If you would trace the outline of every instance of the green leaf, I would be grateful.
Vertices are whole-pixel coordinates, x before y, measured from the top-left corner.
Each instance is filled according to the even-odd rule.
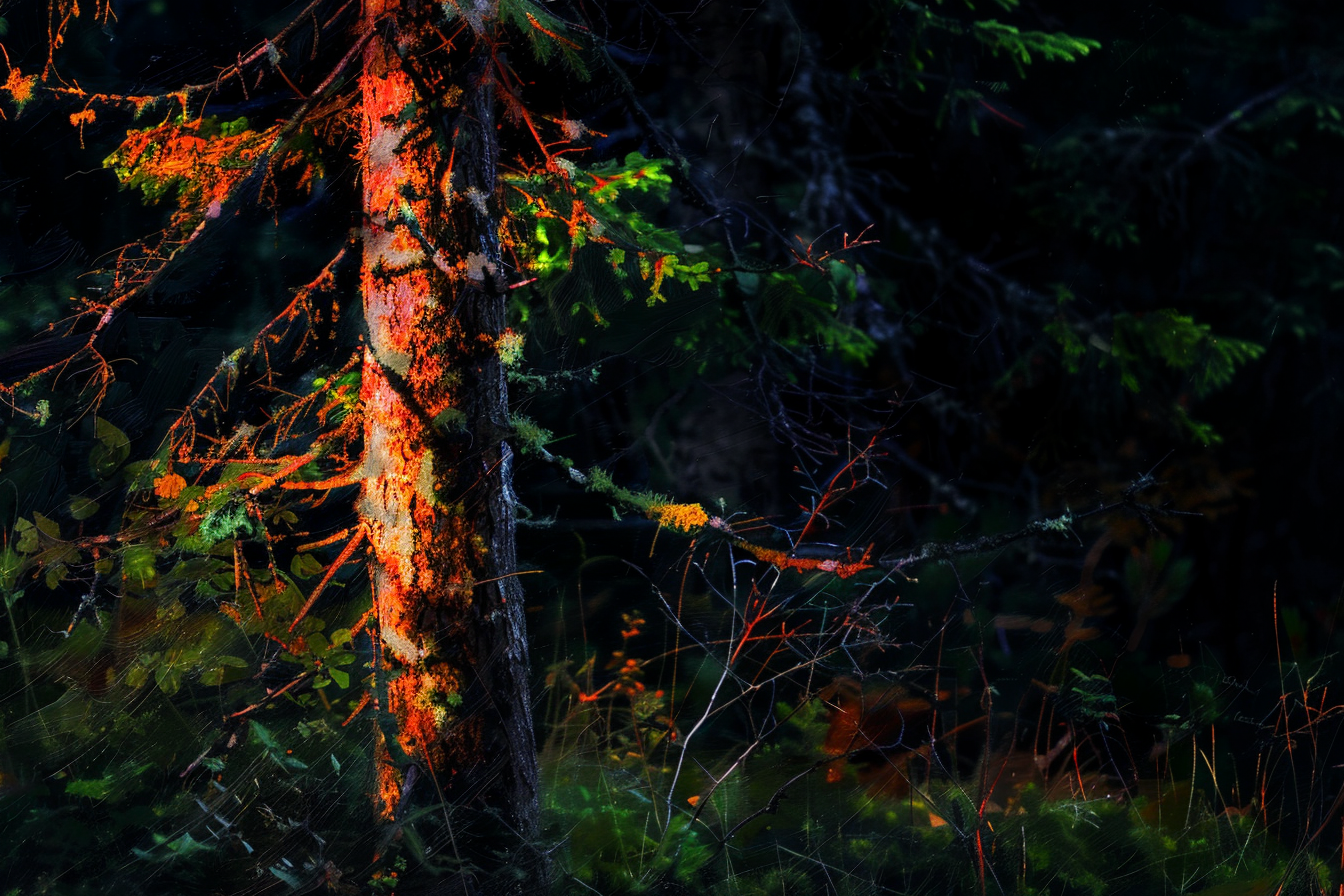
[[[219,542],[237,535],[246,538],[256,534],[257,525],[245,504],[230,502],[208,515],[200,524],[194,546],[198,550],[205,551]]]
[[[9,592],[16,583],[24,563],[24,559],[14,550],[5,546],[0,552],[0,589]]]
[[[110,776],[97,779],[84,779],[70,780],[66,785],[66,793],[71,796],[82,797],[98,800],[104,799],[111,794],[115,780]]]
[[[161,692],[168,696],[175,694],[180,689],[182,676],[181,669],[174,665],[165,662],[154,670],[154,676],[155,682]]]
[[[311,553],[301,553],[294,556],[290,564],[291,573],[298,579],[305,579],[313,577],[324,570],[324,564]]]
[[[329,667],[338,667],[349,666],[355,661],[356,657],[352,651],[347,650],[331,649],[323,659],[324,664]]]
[[[240,135],[248,130],[249,126],[249,121],[245,116],[234,120],[220,123],[220,132],[222,136],[228,137]]]
[[[227,670],[221,666],[213,669],[207,670],[200,675],[200,682],[205,685],[210,686],[217,686],[222,684],[225,674]]]
[[[124,550],[122,560],[122,572],[124,580],[132,590],[141,591],[156,587],[159,579],[156,563],[157,557],[152,548],[146,545],[131,545]]]
[[[306,640],[309,648],[316,656],[320,657],[327,652],[330,646],[325,636],[319,632],[315,632],[307,637]]]
[[[89,455],[90,466],[94,474],[100,478],[109,478],[130,456],[130,440],[122,431],[101,417],[96,417],[94,424],[94,435],[96,442]]]
[[[215,665],[201,674],[200,681],[204,684],[214,686],[245,677],[245,671],[236,671],[250,669],[250,664],[244,659],[229,655],[221,655],[214,658]]]
[[[348,688],[350,681],[350,677],[348,673],[342,670],[335,668],[329,668],[325,671],[337,685],[342,689]]]
[[[72,496],[69,503],[69,511],[71,515],[75,520],[80,521],[87,519],[95,515],[101,507],[98,502],[82,496]]]
[[[149,657],[142,657],[140,662],[133,664],[127,671],[125,680],[127,685],[133,689],[137,689],[143,686],[148,680],[149,669],[143,663]]]
[[[173,840],[161,834],[154,834],[155,847],[148,850],[137,848],[132,848],[132,854],[141,859],[160,863],[172,861],[178,858],[191,856],[199,853],[212,851],[213,847],[195,840],[189,833],[185,833]]]
[[[37,529],[42,533],[54,540],[60,540],[61,536],[59,525],[55,522],[40,513],[34,512],[33,517],[33,521]]]
[[[38,532],[32,521],[20,517],[15,524],[15,531],[18,536],[15,545],[17,551],[24,554],[36,553],[40,548]]]
[[[297,770],[303,770],[309,768],[306,764],[290,755],[286,751],[270,731],[259,723],[254,720],[250,722],[252,738],[262,747],[271,759],[283,768]]]
[[[1067,372],[1075,374],[1079,371],[1081,358],[1086,354],[1086,347],[1075,331],[1070,327],[1061,315],[1045,324],[1044,332],[1058,343],[1062,353],[1062,365]]]

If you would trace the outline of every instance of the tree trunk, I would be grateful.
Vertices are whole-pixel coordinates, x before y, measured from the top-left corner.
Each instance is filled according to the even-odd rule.
[[[490,851],[512,841],[510,864],[525,871],[509,888],[534,887],[546,875],[539,849],[536,753],[531,718],[522,595],[515,574],[515,529],[505,380],[497,346],[504,323],[504,299],[493,276],[499,269],[495,159],[497,152],[487,35],[477,33],[477,47],[441,79],[433,72],[437,104],[425,97],[427,49],[442,40],[398,0],[365,0],[365,24],[379,32],[364,51],[362,76],[364,227],[362,284],[367,332],[361,393],[365,418],[365,455],[360,513],[371,547],[370,573],[380,637],[376,692],[380,698],[378,811],[388,824],[400,824],[411,801],[445,802],[447,847],[459,847],[466,818],[473,838],[490,837]],[[460,858],[485,866],[491,852]],[[489,889],[504,889],[502,876]]]

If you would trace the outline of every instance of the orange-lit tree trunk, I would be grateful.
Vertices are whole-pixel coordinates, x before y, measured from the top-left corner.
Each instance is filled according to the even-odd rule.
[[[379,810],[390,823],[403,818],[407,804],[439,801],[471,810],[473,834],[497,818],[499,834],[515,839],[514,860],[533,879],[542,873],[537,851],[537,770],[529,701],[522,598],[515,574],[514,524],[506,388],[497,344],[504,322],[504,301],[494,274],[499,271],[496,128],[493,121],[491,20],[472,21],[476,49],[448,56],[436,72],[426,60],[444,42],[413,10],[437,5],[365,0],[365,24],[377,33],[364,50],[362,74],[364,230],[362,284],[367,332],[362,384],[366,454],[359,511],[371,546],[370,572],[380,634],[377,692],[380,698]]]

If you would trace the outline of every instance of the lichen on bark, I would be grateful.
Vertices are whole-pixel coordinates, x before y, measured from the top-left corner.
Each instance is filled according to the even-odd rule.
[[[361,382],[365,451],[359,511],[370,543],[370,569],[379,628],[385,696],[397,744],[382,743],[379,812],[390,821],[403,812],[411,764],[430,776],[440,794],[480,798],[520,840],[512,862],[540,874],[533,842],[538,837],[537,774],[531,722],[521,596],[515,573],[509,451],[501,440],[508,421],[505,377],[495,346],[504,328],[504,301],[487,276],[470,277],[468,258],[484,254],[486,271],[499,269],[495,161],[497,151],[487,64],[493,21],[484,21],[474,49],[459,63],[470,71],[465,88],[438,97],[438,111],[420,92],[412,60],[432,30],[397,2],[368,2],[365,23],[382,34],[365,48],[362,71],[364,228],[362,282],[367,341]],[[441,104],[454,100],[470,121],[449,131]],[[460,434],[443,433],[433,422],[449,411],[462,425]],[[454,189],[482,193],[486,202],[455,201]]]

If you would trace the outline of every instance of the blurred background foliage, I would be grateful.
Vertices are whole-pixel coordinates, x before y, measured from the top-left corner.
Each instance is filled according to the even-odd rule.
[[[1341,347],[1344,7],[1313,1],[1191,0],[1165,5],[874,0],[829,4],[612,0],[547,5],[593,35],[592,77],[512,51],[529,106],[592,131],[580,164],[602,179],[655,170],[637,189],[617,187],[602,223],[633,245],[676,256],[665,281],[598,246],[568,248],[563,229],[536,222],[533,289],[517,291],[512,314],[525,342],[512,385],[520,442],[605,472],[607,487],[583,490],[533,452],[517,472],[539,693],[548,828],[562,892],[869,893],[1314,893],[1339,887],[1338,670]],[[102,587],[66,543],[120,524],[129,462],[152,457],[177,410],[339,249],[358,222],[353,136],[335,118],[321,176],[298,198],[241,214],[105,338],[119,378],[93,415],[74,388],[21,396],[0,440],[0,578],[6,600],[0,768],[9,892],[423,892],[484,860],[490,845],[453,840],[455,814],[409,820],[391,845],[368,824],[370,726],[341,723],[358,704],[368,649],[349,637],[368,587],[352,566],[336,580],[342,595],[307,618],[304,653],[275,659],[263,631],[298,609],[297,597],[266,603],[275,620],[235,626],[216,606],[240,588],[234,569],[269,565],[259,525],[221,513],[195,559],[158,549],[122,557],[120,585]],[[61,356],[66,344],[42,328],[103,287],[112,256],[168,221],[102,166],[129,128],[158,124],[106,115],[72,128],[73,107],[35,101],[0,122],[0,370],[8,382]],[[244,1],[208,10],[126,0],[107,26],[88,20],[69,33],[58,70],[87,89],[149,94],[201,82],[282,27],[297,10]],[[899,558],[931,541],[965,541],[1112,504],[1118,509],[991,552],[838,578],[753,565],[737,538],[800,556]],[[700,502],[733,530],[688,537],[612,503],[615,488]],[[271,123],[295,103],[273,77],[249,92],[222,90],[207,109],[220,122]],[[325,388],[359,329],[346,313],[288,375],[295,392]],[[45,9],[33,4],[2,9],[9,64],[32,74],[45,62]],[[310,589],[339,546],[278,557],[279,574]],[[287,49],[300,88],[320,81],[338,41]],[[263,427],[270,397],[239,393],[235,420]],[[284,700],[229,718],[296,674],[309,677]],[[261,526],[299,526],[278,506]]]

